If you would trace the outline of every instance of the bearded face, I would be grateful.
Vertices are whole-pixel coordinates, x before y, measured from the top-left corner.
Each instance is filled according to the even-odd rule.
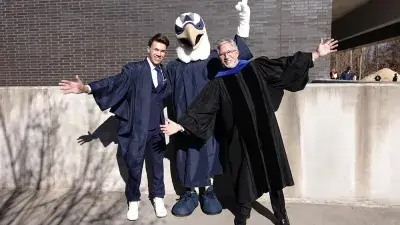
[[[184,13],[179,16],[176,20],[175,25],[175,32],[178,39],[181,44],[185,45],[185,47],[195,50],[198,48],[206,32],[205,25],[203,20],[198,14],[189,12],[190,13]]]

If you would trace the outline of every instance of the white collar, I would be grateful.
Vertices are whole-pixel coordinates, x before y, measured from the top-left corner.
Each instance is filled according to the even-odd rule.
[[[146,58],[151,70],[153,70],[157,67],[150,61],[149,57],[146,57]]]

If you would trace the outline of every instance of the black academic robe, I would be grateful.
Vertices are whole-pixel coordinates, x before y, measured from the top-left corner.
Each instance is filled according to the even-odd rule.
[[[101,80],[89,83],[95,101],[101,110],[106,110],[110,108],[110,112],[115,114],[119,121],[118,140],[120,154],[124,155],[129,152],[133,153],[138,152],[142,152],[146,146],[146,140],[149,126],[151,99],[151,95],[153,84],[150,67],[146,58],[145,60],[137,62],[133,62],[126,64],[118,75],[108,77]],[[163,94],[165,99],[169,94],[169,89],[168,80],[164,80],[163,89]],[[161,65],[163,73],[166,74],[165,68]],[[165,123],[163,115],[162,117],[162,124]]]
[[[214,131],[221,148],[221,159],[224,171],[231,178],[238,203],[244,203],[255,200],[270,190],[280,190],[287,186],[292,186],[294,183],[275,114],[281,98],[283,90],[296,91],[302,90],[308,82],[308,71],[313,65],[311,53],[299,52],[292,56],[275,59],[264,57],[255,58],[236,74],[218,77],[209,82],[194,101],[188,108],[185,113],[178,121],[185,129],[187,133],[202,139],[207,140]]]

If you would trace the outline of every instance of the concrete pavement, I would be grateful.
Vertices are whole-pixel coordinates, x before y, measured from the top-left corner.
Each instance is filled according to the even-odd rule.
[[[101,192],[97,190],[90,190],[78,189],[66,191],[36,191],[32,190],[22,191],[7,190],[3,189],[0,193],[0,224],[9,225],[102,225],[110,224],[121,225],[135,224],[140,225],[159,225],[163,224],[180,225],[188,224],[195,225],[229,225],[233,224],[233,210],[228,202],[224,201],[225,208],[220,215],[210,216],[203,214],[199,206],[191,216],[183,218],[173,216],[170,211],[176,199],[176,195],[167,195],[165,199],[169,214],[166,218],[157,219],[147,196],[142,197],[139,220],[135,222],[127,221],[125,217],[127,208],[123,192]],[[400,225],[400,206],[396,207],[359,204],[360,205],[332,204],[316,204],[287,199],[287,208],[292,225]],[[253,206],[251,217],[247,223],[253,225],[259,224],[270,225],[274,224],[267,218],[272,218],[268,198],[262,197]]]

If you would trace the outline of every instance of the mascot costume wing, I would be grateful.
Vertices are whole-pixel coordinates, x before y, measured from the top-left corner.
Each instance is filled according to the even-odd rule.
[[[172,107],[168,107],[168,116],[175,121],[181,116],[211,78],[212,79],[221,66],[218,56],[217,50],[211,50],[205,23],[199,14],[188,12],[182,14],[176,19],[175,26],[175,30],[179,45],[176,50],[178,58],[168,63],[167,68],[167,73],[172,86]],[[218,144],[213,136],[205,143],[202,141],[192,139],[179,134],[170,138],[170,143],[176,151],[176,159],[177,173],[181,184],[185,187],[186,191],[180,195],[180,200],[173,206],[172,213],[177,216],[189,216],[200,203],[203,213],[211,215],[218,214],[222,211],[222,207],[213,190],[212,181],[213,176],[222,173],[222,167],[218,158],[219,151]],[[239,59],[248,60],[252,58],[252,54],[244,41],[249,35],[250,9],[247,4],[247,0],[243,0],[237,4],[235,8],[239,11],[239,25],[237,30],[237,34],[233,38],[239,49]],[[199,195],[194,189],[198,187],[206,187],[206,191]]]

